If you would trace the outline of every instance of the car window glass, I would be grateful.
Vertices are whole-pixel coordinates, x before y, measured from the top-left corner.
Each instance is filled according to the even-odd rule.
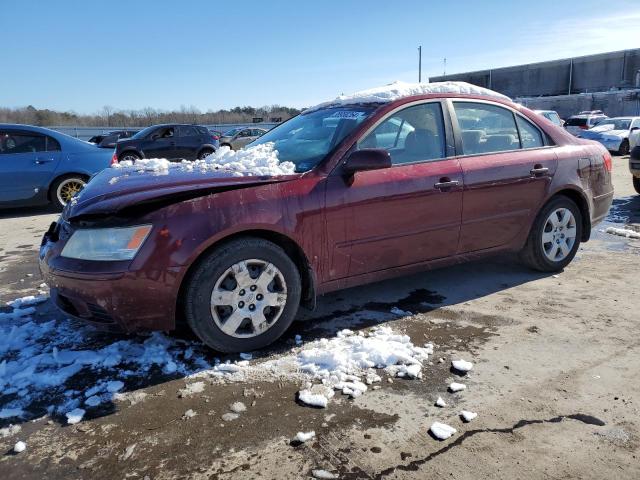
[[[46,139],[46,150],[49,151],[60,151],[61,149],[60,143],[55,139],[51,137],[47,136]]]
[[[166,127],[168,128],[161,129],[157,132],[154,135],[158,134],[160,138],[170,138],[174,137],[174,127]]]
[[[241,131],[239,136],[243,137],[247,137],[251,136],[251,130],[247,129]]]
[[[513,113],[507,109],[493,105],[468,102],[454,102],[454,107],[460,128],[464,155],[470,155],[513,150],[520,148],[518,133]]]
[[[530,123],[530,122],[519,116],[516,116],[516,119],[520,135],[520,139],[522,148],[538,148],[544,146],[544,141],[540,130]]]
[[[183,137],[192,136],[197,136],[198,134],[194,127],[188,126],[179,126],[178,128],[179,136]]]
[[[358,144],[358,148],[379,148],[386,149],[391,155],[392,164],[399,164],[440,159],[445,157],[445,139],[443,118],[440,103],[435,102],[412,106],[404,109],[387,118],[363,139]]]
[[[24,132],[19,132],[5,131],[0,133],[0,154],[30,153],[44,151],[46,150],[46,143],[44,135],[31,134]]]
[[[252,135],[255,136],[260,136],[264,133],[263,131],[258,129],[254,129],[252,132]]]

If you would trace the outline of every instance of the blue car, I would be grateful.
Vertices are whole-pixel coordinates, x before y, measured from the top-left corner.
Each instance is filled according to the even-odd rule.
[[[34,126],[11,124],[0,124],[0,208],[53,204],[60,210],[83,187],[92,175],[110,166],[114,152],[113,148],[105,149],[52,130]]]

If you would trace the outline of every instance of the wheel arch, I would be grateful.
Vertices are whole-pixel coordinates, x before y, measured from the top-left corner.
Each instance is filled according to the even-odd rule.
[[[577,205],[581,213],[583,225],[581,239],[582,243],[589,240],[591,233],[591,220],[589,204],[583,193],[576,189],[572,188],[564,188],[557,191],[547,199],[544,205],[554,198],[561,196],[567,197]]]
[[[215,249],[227,243],[237,239],[250,237],[263,239],[271,242],[282,248],[292,260],[299,271],[302,285],[301,305],[310,309],[314,309],[316,305],[316,280],[315,273],[312,268],[304,251],[297,242],[286,235],[272,230],[262,229],[252,229],[235,232],[214,242],[201,251],[188,268],[186,272],[181,279],[176,304],[176,325],[184,320],[180,316],[183,311],[185,290],[189,280],[195,269],[205,256]]]

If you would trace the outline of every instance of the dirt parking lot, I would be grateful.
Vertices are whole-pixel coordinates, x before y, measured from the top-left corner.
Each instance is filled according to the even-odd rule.
[[[283,340],[249,359],[206,352],[189,334],[131,338],[97,333],[58,314],[48,300],[37,304],[34,311],[18,315],[4,303],[28,295],[38,295],[40,282],[36,253],[42,233],[57,215],[44,211],[3,212],[0,218],[0,328],[0,410],[26,404],[21,418],[0,413],[0,479],[37,478],[131,478],[148,479],[183,478],[362,478],[366,479],[421,478],[595,478],[640,479],[640,334],[638,282],[640,241],[603,233],[606,226],[615,225],[640,231],[640,197],[633,191],[626,158],[614,157],[615,202],[606,223],[595,228],[591,241],[582,246],[575,261],[560,275],[545,275],[525,270],[514,258],[502,257],[347,290],[321,298],[319,311],[303,315]],[[378,370],[381,380],[355,399],[337,392],[326,408],[310,408],[295,399],[309,379],[287,363],[304,350],[336,338],[337,331],[370,332],[379,325],[407,335],[415,346],[431,342],[435,350],[423,364],[421,378],[399,378],[390,371]],[[100,362],[88,359],[61,382],[36,390],[2,383],[6,368],[20,353],[10,349],[19,340],[30,349],[24,353],[60,366],[68,349],[101,353]],[[439,441],[428,433],[434,420],[446,423],[458,430],[449,440]],[[135,356],[151,343],[163,360],[144,363]],[[464,376],[452,370],[450,361],[460,358],[473,362],[474,368]],[[81,406],[86,411],[81,422],[70,425],[63,409]],[[315,431],[315,437],[302,444],[291,441],[298,432]],[[90,407],[83,403],[96,385],[100,403]],[[452,394],[446,387],[453,381],[467,385],[466,390]],[[467,424],[459,416],[461,409],[479,414]],[[20,453],[12,452],[17,441],[25,441],[26,449]],[[448,406],[434,406],[440,396]]]

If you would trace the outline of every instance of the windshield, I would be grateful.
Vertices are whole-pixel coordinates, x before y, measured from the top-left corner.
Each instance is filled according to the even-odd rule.
[[[144,138],[149,134],[155,129],[158,127],[156,126],[150,126],[138,132],[130,138],[133,139],[140,139]]]
[[[313,168],[349,134],[375,110],[375,106],[351,106],[347,107],[321,109],[307,113],[303,113],[267,132],[258,139],[251,143],[250,146],[273,142],[275,148],[278,152],[278,158],[281,162],[288,161],[296,164],[296,172],[304,172]]]
[[[604,125],[612,125],[614,130],[629,130],[631,123],[631,119],[623,118],[610,118],[608,119],[604,119],[598,122],[596,126],[600,127]]]
[[[224,136],[233,136],[239,132],[243,128],[234,128],[224,133]]]

